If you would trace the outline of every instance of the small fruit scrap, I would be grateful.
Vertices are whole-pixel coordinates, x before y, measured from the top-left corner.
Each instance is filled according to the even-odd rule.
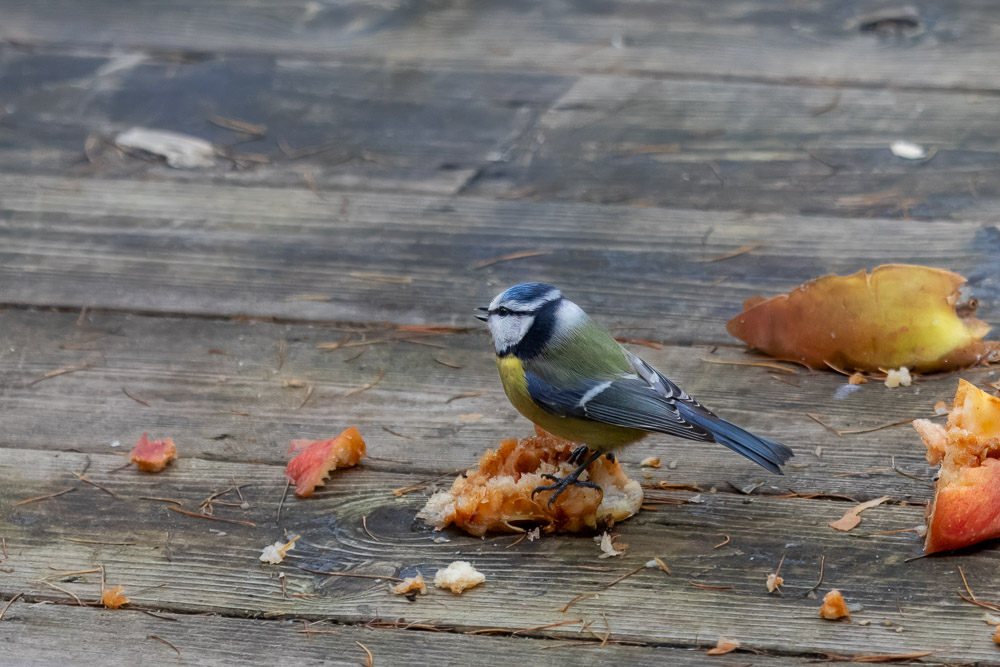
[[[839,519],[828,524],[835,529],[841,531],[850,531],[861,523],[860,513],[882,504],[889,500],[889,496],[884,496],[879,498],[862,503],[850,509]]]
[[[946,427],[921,418],[912,422],[927,449],[927,462],[941,465],[933,502],[928,509],[925,554],[965,547],[986,540],[1000,537],[1000,399],[960,379]]]
[[[390,585],[391,592],[395,594],[404,595],[415,591],[421,595],[427,595],[428,589],[421,573],[419,573],[415,576],[406,578],[401,582],[394,586]],[[437,578],[434,582],[437,583]]]
[[[740,641],[720,636],[717,641],[716,647],[712,648],[707,651],[707,655],[714,656],[728,654],[740,646]]]
[[[839,590],[834,589],[825,595],[821,606],[819,610],[819,614],[823,619],[834,620],[845,618],[850,619],[850,614],[845,599]]]
[[[980,340],[991,330],[988,325],[972,316],[976,306],[975,300],[959,305],[959,289],[967,281],[963,276],[945,270],[915,265],[891,264],[877,267],[868,273],[863,270],[848,276],[829,275],[807,282],[787,294],[768,299],[756,297],[744,302],[744,311],[726,324],[729,334],[778,359],[801,363],[818,370],[830,366],[849,371],[875,372],[882,368],[897,369],[903,367],[918,373],[953,370],[995,360],[1000,356],[1000,342]]]
[[[604,532],[601,536],[594,536],[595,542],[598,542],[601,553],[599,558],[604,559],[624,555],[627,545],[623,544],[615,545],[613,537],[608,532]]]
[[[105,589],[102,591],[101,604],[109,609],[117,609],[131,601],[124,595],[124,587],[120,585],[112,589]]]
[[[160,439],[149,441],[147,434],[143,434],[130,453],[130,461],[136,463],[138,470],[154,473],[163,470],[169,462],[177,458],[176,446],[171,438]]]
[[[550,434],[536,426],[536,436],[504,440],[498,449],[485,452],[479,460],[479,467],[455,479],[451,489],[435,493],[417,516],[439,530],[453,523],[476,537],[490,532],[522,532],[530,525],[541,526],[543,532],[577,532],[605,527],[634,515],[643,501],[640,483],[627,477],[619,463],[603,457],[591,465],[582,479],[594,482],[601,488],[570,487],[549,506],[550,491],[532,494],[536,487],[549,484],[544,474],[564,476],[576,467],[568,462],[576,444]]]
[[[475,569],[472,564],[466,561],[454,561],[446,568],[437,571],[434,578],[434,583],[436,587],[449,590],[455,594],[460,594],[465,590],[477,586],[485,581],[485,575]]]
[[[283,561],[288,551],[294,549],[294,544],[301,536],[296,536],[286,543],[278,541],[271,545],[265,546],[259,558],[260,561],[272,564],[278,564]]]
[[[295,485],[295,496],[302,498],[310,497],[317,486],[323,486],[330,472],[336,469],[355,466],[366,454],[366,445],[357,429],[352,426],[334,438],[327,440],[292,440],[287,453],[301,452],[289,462],[286,468],[286,476],[289,482]]]

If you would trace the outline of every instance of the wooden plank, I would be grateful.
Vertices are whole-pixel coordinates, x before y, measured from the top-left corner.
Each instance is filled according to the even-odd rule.
[[[354,187],[449,194],[458,191],[497,150],[501,150],[569,87],[571,80],[560,76],[449,72],[331,66],[258,57],[178,63],[128,54],[101,58],[7,51],[0,52],[0,87],[8,92],[0,137],[0,169],[142,179],[210,180],[313,188],[320,199],[325,188]],[[174,169],[145,154],[126,155],[114,148],[113,137],[131,127],[145,127],[181,133],[215,143],[221,156],[211,169]],[[258,126],[259,136],[220,126],[233,118]]]
[[[68,664],[97,663],[111,667],[133,667],[137,650],[142,652],[147,663],[170,665],[176,658],[174,651],[150,638],[150,634],[170,642],[180,653],[181,664],[210,667],[248,660],[261,664],[313,664],[355,666],[364,664],[365,654],[358,641],[371,651],[376,665],[440,665],[444,664],[495,665],[498,661],[561,666],[602,665],[612,660],[631,665],[720,665],[719,660],[696,650],[667,647],[610,645],[598,649],[601,643],[590,636],[591,642],[567,645],[561,641],[541,641],[524,637],[511,638],[414,631],[369,629],[355,626],[321,624],[310,627],[323,633],[303,634],[303,623],[212,616],[163,614],[167,620],[129,611],[111,611],[18,602],[9,610],[0,629],[7,661],[25,667],[44,667],[61,662]],[[766,664],[781,667],[806,664],[804,658],[766,656]],[[729,656],[762,664],[763,659],[741,653]]]
[[[651,327],[672,342],[730,343],[723,322],[738,313],[745,298],[781,293],[827,272],[847,273],[889,261],[941,265],[970,277],[970,289],[986,304],[1000,295],[993,277],[1000,254],[1000,229],[978,222],[926,223],[839,219],[541,203],[374,193],[341,194],[322,200],[306,189],[225,186],[208,184],[85,179],[0,174],[0,281],[4,285],[0,303],[93,307],[216,315],[242,315],[330,321],[472,324],[471,311],[508,285],[530,279],[553,282],[609,326]],[[757,249],[725,261],[707,261],[749,244]],[[508,253],[543,253],[503,262]],[[984,306],[982,316],[996,325],[996,314]]]
[[[993,219],[998,211],[1000,157],[991,133],[1000,117],[984,95],[738,83],[600,76],[566,76],[332,65],[257,56],[178,63],[133,55],[76,58],[51,52],[25,53],[7,50],[0,61],[0,88],[10,91],[0,132],[0,170],[111,178],[307,187],[337,206],[330,188],[402,191],[705,209],[935,219]],[[115,151],[109,139],[134,125],[166,129],[214,142],[230,156],[208,169],[174,169],[148,156]],[[888,146],[900,137],[926,147],[932,159],[913,161],[892,156]],[[267,128],[259,139],[211,123],[213,117],[236,117]]]
[[[616,76],[584,77],[518,141],[504,162],[489,163],[468,193],[539,200],[568,200],[706,209],[931,219],[990,217],[995,216],[1000,159],[997,142],[987,137],[1000,120],[1000,113],[982,95],[851,88],[839,89],[677,80],[653,81]],[[923,147],[930,159],[908,160],[893,155],[889,145],[902,138]]]
[[[591,537],[547,537],[514,545],[511,535],[483,540],[448,531],[443,544],[412,518],[424,500],[414,493],[397,499],[388,490],[416,479],[414,475],[360,469],[340,472],[310,501],[287,501],[279,527],[273,523],[282,488],[281,467],[181,459],[160,476],[107,472],[121,463],[115,456],[0,449],[0,526],[9,554],[0,586],[4,599],[22,591],[35,599],[70,600],[69,596],[34,581],[57,573],[105,566],[108,584],[122,585],[139,608],[367,623],[375,618],[429,621],[461,631],[482,628],[522,629],[573,619],[580,622],[538,631],[556,637],[579,638],[579,623],[589,621],[594,632],[612,639],[686,647],[710,645],[720,633],[740,639],[744,648],[790,655],[933,652],[938,661],[992,660],[996,650],[980,609],[959,600],[959,563],[980,600],[997,600],[1000,590],[994,574],[998,553],[988,548],[960,556],[903,562],[921,551],[914,533],[875,534],[919,525],[923,510],[910,506],[883,506],[866,512],[863,525],[850,534],[833,531],[825,522],[840,515],[850,504],[817,500],[756,498],[749,502],[734,494],[673,494],[689,503],[646,512],[614,529],[629,546],[625,558],[601,561]],[[309,575],[297,567],[389,577],[418,570],[428,575],[452,560],[465,558],[486,574],[487,583],[459,597],[437,590],[413,603],[388,593],[386,580]],[[258,527],[208,523],[169,512],[163,504],[139,499],[139,495],[178,497],[188,506],[235,481],[243,484],[249,510],[216,507],[216,515],[254,521]],[[820,595],[835,587],[861,608],[854,613],[855,624],[827,622],[817,616],[818,601],[803,597],[818,580],[821,555],[825,563]],[[89,463],[88,477],[117,491],[117,500],[89,486],[57,498],[21,505],[14,502],[78,482],[70,475]],[[282,537],[282,529],[302,536],[282,567],[262,565],[257,559],[263,545]],[[98,595],[99,578],[92,574],[56,577],[54,582],[88,601]],[[768,595],[764,582],[783,556],[784,595]],[[632,572],[655,554],[673,570],[644,569],[610,587],[615,578]],[[277,573],[286,572],[288,593],[317,596],[283,599]],[[599,593],[576,602],[566,613],[560,611],[576,594]],[[66,538],[135,544],[80,543]],[[733,589],[715,590],[692,586],[691,582]]]
[[[108,46],[177,52],[189,58],[204,58],[206,53],[275,53],[371,62],[466,67],[471,63],[487,68],[546,71],[635,72],[656,75],[704,76],[901,86],[997,89],[999,75],[991,57],[998,7],[987,0],[967,0],[947,4],[919,3],[876,11],[864,0],[760,0],[709,7],[696,0],[676,0],[666,3],[592,1],[585,4],[546,3],[526,9],[520,2],[371,5],[363,3],[319,7],[304,0],[212,3],[103,1],[88,3],[86,10],[68,0],[47,0],[29,5],[7,3],[0,37],[19,44],[45,43]]]
[[[422,338],[420,345],[403,341],[360,346],[361,336],[330,328],[190,319],[91,314],[78,326],[77,315],[10,310],[0,315],[0,384],[5,395],[0,407],[0,446],[55,450],[69,448],[97,454],[127,451],[143,432],[175,438],[183,456],[283,465],[289,439],[329,437],[350,425],[358,426],[368,443],[373,466],[386,470],[404,470],[430,477],[474,466],[481,453],[505,438],[531,434],[531,426],[507,403],[498,380],[489,339],[480,333]],[[800,372],[782,377],[799,387],[772,378],[772,369],[708,363],[712,360],[757,360],[737,350],[667,345],[661,351],[634,345],[632,349],[722,416],[789,445],[798,453],[783,477],[774,476],[722,448],[657,435],[619,454],[633,476],[644,481],[694,484],[723,491],[759,487],[755,493],[839,493],[863,500],[888,494],[898,499],[927,500],[930,486],[892,471],[893,460],[906,473],[930,480],[922,445],[910,425],[838,436],[811,420],[810,413],[837,429],[872,428],[932,414],[935,402],[952,400],[956,378],[921,378],[914,387],[890,390],[875,381],[843,399],[833,398],[846,379],[836,374]],[[638,469],[638,462],[652,455],[662,460],[660,470]],[[965,376],[973,382],[995,379],[995,372],[971,371]],[[347,346],[329,353],[317,349],[322,342],[344,342]],[[368,333],[367,340],[384,340],[399,333],[387,330]],[[88,367],[42,380],[48,372]],[[377,386],[357,392],[381,376]],[[284,364],[278,357],[285,341]]]

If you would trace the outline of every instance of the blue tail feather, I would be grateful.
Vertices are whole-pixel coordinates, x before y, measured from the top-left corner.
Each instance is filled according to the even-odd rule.
[[[757,436],[704,410],[704,412],[680,403],[677,406],[682,416],[687,420],[711,433],[716,441],[751,460],[774,473],[783,474],[780,467],[794,454],[791,449],[777,442]]]

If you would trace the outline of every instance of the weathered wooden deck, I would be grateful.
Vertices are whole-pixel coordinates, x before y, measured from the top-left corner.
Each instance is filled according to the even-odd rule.
[[[954,393],[955,377],[929,378],[893,391],[871,383],[842,401],[832,398],[843,377],[805,371],[779,382],[768,369],[706,363],[750,358],[723,327],[749,295],[778,293],[812,277],[895,261],[938,265],[968,275],[986,321],[1000,326],[1000,50],[1000,5],[986,0],[896,5],[836,0],[493,2],[406,2],[38,0],[0,3],[0,610],[0,664],[108,664],[362,664],[369,649],[376,664],[494,664],[803,665],[820,657],[925,653],[922,663],[1000,663],[983,610],[959,600],[962,570],[977,596],[1000,603],[997,545],[924,560],[916,533],[932,488],[922,446],[909,426],[838,436],[806,415],[841,429],[861,429],[926,415]],[[643,513],[617,528],[627,556],[601,561],[591,537],[473,538],[449,530],[446,543],[413,518],[430,490],[394,497],[392,488],[445,482],[501,439],[531,430],[502,397],[487,337],[470,312],[503,287],[529,278],[553,282],[619,335],[663,344],[634,349],[713,409],[797,450],[786,477],[774,478],[721,448],[651,438],[621,456],[634,476],[706,490],[649,493],[688,501]],[[282,500],[287,440],[332,435],[351,424],[361,428],[372,458],[335,478],[311,500]],[[109,138],[133,125],[183,132],[229,147],[215,169],[180,170],[116,151]],[[413,602],[389,594],[384,579],[314,576],[302,568],[388,577],[435,570],[460,557],[475,562],[488,583],[459,597],[438,590]],[[121,469],[121,455],[143,432],[175,439],[182,457],[160,476]],[[177,514],[150,497],[178,499],[188,508],[237,483],[250,507],[217,506],[215,515],[256,524],[212,523]],[[861,607],[851,624],[820,620],[817,594],[836,588]],[[133,602],[117,612],[98,608],[100,574],[55,575],[102,566]],[[868,511],[860,528],[844,534],[826,526],[852,504],[887,494],[893,502]],[[286,531],[303,537],[283,566],[263,566],[256,557]],[[444,324],[472,330],[407,342],[398,324]],[[887,149],[898,138],[928,147],[926,160],[900,160]],[[210,122],[217,115],[267,127],[250,137]],[[764,581],[783,557],[784,594],[768,596]],[[719,634],[741,641],[738,653],[708,658]],[[673,573],[645,569],[605,589],[657,555]],[[317,345],[348,338],[371,343],[322,352]],[[647,478],[637,463],[651,454],[665,462]],[[701,262],[752,243],[754,250],[722,261]],[[19,501],[70,488],[67,494],[26,504]],[[83,471],[115,497],[74,477]]]

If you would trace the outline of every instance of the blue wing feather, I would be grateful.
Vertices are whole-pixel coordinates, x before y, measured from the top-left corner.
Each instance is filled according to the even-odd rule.
[[[590,380],[579,378],[574,387],[567,389],[558,389],[540,375],[525,368],[528,392],[534,402],[551,414],[588,420],[616,426],[666,434],[692,440],[718,442],[773,472],[781,474],[780,466],[792,456],[792,451],[784,445],[755,435],[718,417],[685,393],[663,375],[637,358],[631,357],[638,375],[627,376],[611,381]]]

